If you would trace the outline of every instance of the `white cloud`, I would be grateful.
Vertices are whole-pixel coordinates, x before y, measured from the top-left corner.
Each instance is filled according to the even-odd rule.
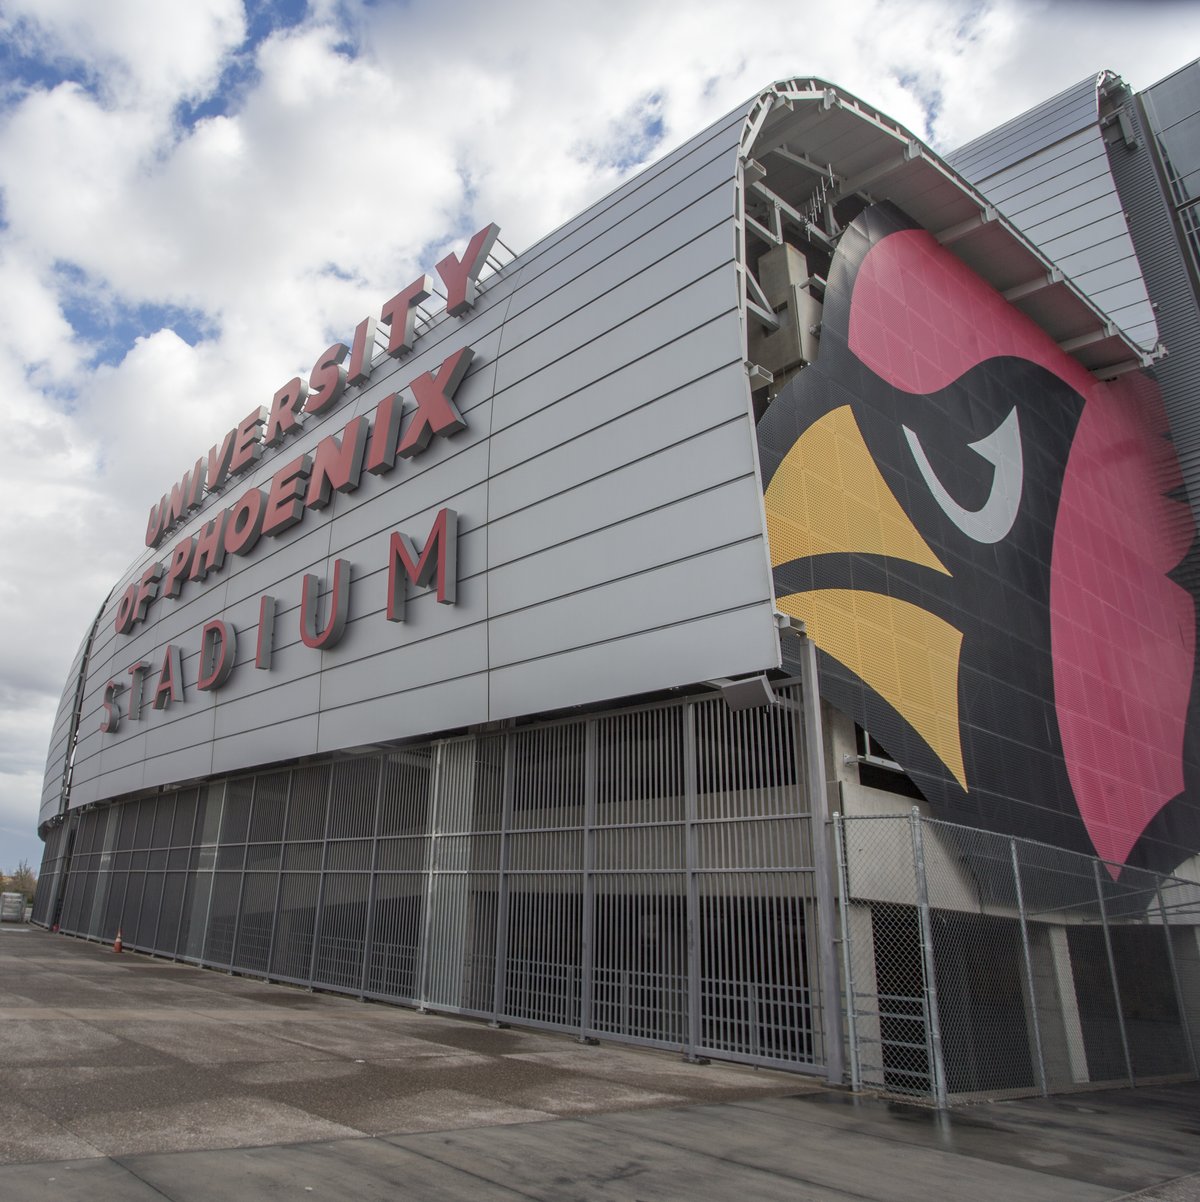
[[[106,0],[102,5],[90,0],[7,0],[0,22],[0,33],[27,55],[80,68],[106,99],[123,108],[132,104],[167,105],[203,94],[217,81],[225,58],[245,37],[244,13],[239,0]]]
[[[387,4],[318,0],[301,23],[246,46],[247,16],[235,0],[9,0],[0,16],[0,34],[25,57],[0,102],[0,390],[6,416],[0,451],[0,507],[18,519],[0,524],[0,631],[0,867],[6,866],[4,830],[35,827],[41,759],[69,661],[109,587],[141,545],[146,510],[191,460],[324,347],[440,256],[445,245],[494,219],[517,248],[538,239],[633,171],[783,75],[825,76],[915,130],[951,146],[1107,65],[1143,87],[1178,64],[1176,47],[1200,44],[1200,16],[1182,7],[1102,5],[1095,20],[1069,5],[965,0],[864,0],[768,6],[747,0],[619,0],[572,6],[546,1]],[[194,315],[204,335],[189,341],[163,325],[172,306]],[[210,116],[182,121],[181,101]],[[237,94],[217,92],[222,78],[239,79]]]

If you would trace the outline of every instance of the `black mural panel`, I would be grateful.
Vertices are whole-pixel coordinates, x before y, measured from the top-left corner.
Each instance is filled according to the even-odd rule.
[[[1190,512],[1175,496],[1181,480],[1156,385],[1139,372],[1102,384],[932,238],[888,204],[865,211],[842,236],[828,278],[818,358],[781,391],[758,426],[778,608],[804,620],[820,651],[822,693],[881,742],[946,818],[1100,855],[1110,862],[1169,870],[1199,848],[1195,598],[1175,578],[1196,534]]]

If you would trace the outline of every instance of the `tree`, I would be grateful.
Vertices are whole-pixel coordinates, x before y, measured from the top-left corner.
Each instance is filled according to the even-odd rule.
[[[36,890],[36,877],[27,860],[23,859],[19,862],[16,871],[4,879],[4,890],[10,892],[18,892],[23,894],[27,901],[31,900]]]

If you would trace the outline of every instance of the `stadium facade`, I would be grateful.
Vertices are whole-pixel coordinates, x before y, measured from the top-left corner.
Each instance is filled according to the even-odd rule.
[[[1194,544],[1200,501],[1196,263],[1200,70],[1195,63],[1139,98],[1104,72],[944,159],[885,115],[820,79],[780,81],[516,257],[488,225],[337,342],[177,472],[149,505],[145,550],[108,596],[74,659],[51,741],[40,822],[46,844],[35,922],[197,963],[355,995],[794,1068],[904,1092],[911,1077],[938,1095],[1066,1084],[1193,1073],[1200,958],[1193,880],[1200,880],[1200,784]],[[986,1026],[1011,1041],[994,1065],[950,1055]],[[1095,939],[1101,930],[1111,973],[1095,1024]],[[929,866],[948,875],[940,901],[912,883]],[[1015,891],[979,881],[1010,853]],[[1052,884],[1031,867],[1035,847],[1062,857]]]

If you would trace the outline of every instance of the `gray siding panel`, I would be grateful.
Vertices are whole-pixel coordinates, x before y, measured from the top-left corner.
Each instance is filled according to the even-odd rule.
[[[976,186],[1014,225],[1034,241],[1096,305],[1109,315],[1127,335],[1149,350],[1157,342],[1157,326],[1109,164],[1107,149],[1099,124],[1096,79],[1092,77],[946,157],[951,166]]]
[[[601,701],[779,663],[747,383],[742,358],[735,251],[735,163],[743,115],[734,113],[539,243],[485,284],[475,311],[460,320],[440,315],[402,360],[378,359],[368,384],[273,452],[155,551],[143,554],[115,590],[97,633],[84,699],[72,804],[328,750],[422,736],[522,713]],[[150,621],[119,637],[113,627],[117,601],[127,584],[250,487],[266,487],[275,471],[396,391],[412,406],[409,383],[465,345],[476,357],[455,398],[467,427],[317,511],[172,601],[155,601]],[[440,606],[429,590],[411,589],[404,623],[385,621],[389,537],[398,529],[421,543],[443,505],[459,513],[458,604]],[[148,697],[167,642],[182,648],[185,700],[104,736],[98,729],[104,685],[139,659],[154,664]],[[338,646],[319,652],[301,644],[299,614],[302,575],[310,571],[329,585],[338,556],[352,563],[349,622]],[[237,667],[218,693],[197,692],[201,628],[219,615],[238,631]],[[277,599],[275,652],[269,672],[253,667],[259,600],[267,592]],[[590,666],[602,643],[603,672]]]
[[[741,610],[673,624],[660,630],[647,631],[622,640],[598,642],[491,672],[490,713],[496,719],[585,703],[586,696],[598,690],[615,696],[620,689],[645,692],[669,686],[669,678],[662,669],[665,659],[687,658],[700,673],[699,679],[713,679],[744,671],[747,664],[767,661],[776,654],[777,644],[772,629],[772,608],[767,601]]]
[[[1198,529],[1200,525],[1200,304],[1188,270],[1186,249],[1180,244],[1156,168],[1145,118],[1133,100],[1124,108],[1138,136],[1136,149],[1118,145],[1112,148],[1113,172],[1130,217],[1131,232],[1159,318],[1160,335],[1168,353],[1154,368],[1170,424],[1171,437],[1182,468],[1184,485]],[[1185,577],[1182,581],[1195,593],[1200,594],[1200,575],[1192,555],[1178,569]]]

